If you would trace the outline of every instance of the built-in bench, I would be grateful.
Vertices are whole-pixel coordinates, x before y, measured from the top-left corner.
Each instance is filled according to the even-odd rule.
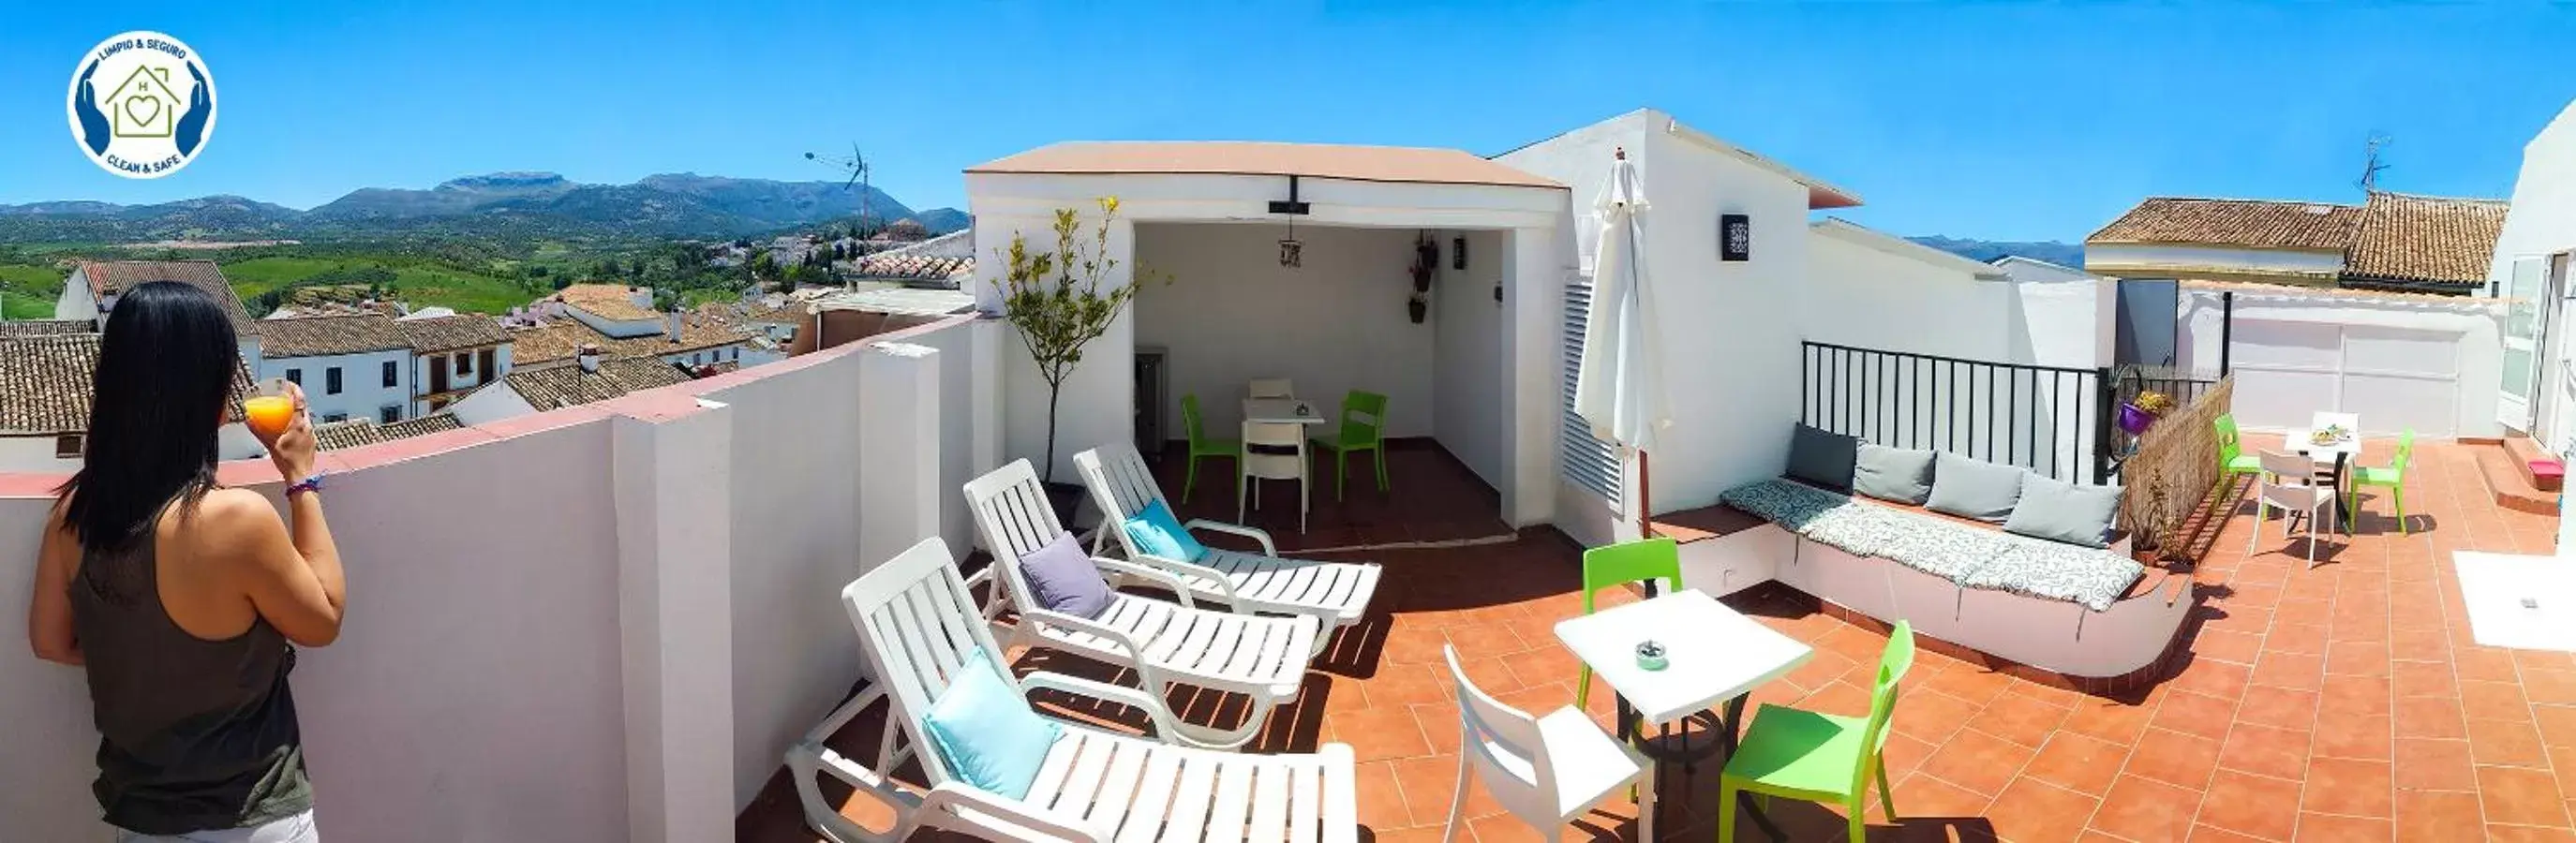
[[[1773,581],[1813,596],[1840,618],[1881,628],[1905,619],[1933,650],[2036,680],[2093,693],[2117,694],[2145,686],[2161,675],[2196,602],[2191,577],[2138,563],[2125,536],[2114,536],[2103,549],[2004,533],[1996,524],[1931,511],[1923,507],[1851,495],[1784,478],[1738,486],[1712,506],[1666,514],[1653,521],[1654,532],[1680,541],[1685,582],[1718,595]]]

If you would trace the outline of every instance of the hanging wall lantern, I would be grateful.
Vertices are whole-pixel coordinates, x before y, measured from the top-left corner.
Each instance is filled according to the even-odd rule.
[[[1721,215],[1721,260],[1732,262],[1748,261],[1750,254],[1750,230],[1749,215],[1741,213],[1727,213]]]
[[[1302,242],[1296,238],[1294,228],[1295,217],[1309,214],[1312,206],[1300,198],[1299,177],[1292,174],[1288,176],[1289,186],[1288,198],[1284,201],[1274,200],[1268,203],[1268,212],[1288,216],[1288,235],[1278,241],[1278,257],[1279,265],[1286,268],[1298,268],[1302,266]]]
[[[1453,258],[1453,270],[1464,270],[1468,267],[1467,246],[1467,240],[1462,236],[1453,238],[1452,254]]]

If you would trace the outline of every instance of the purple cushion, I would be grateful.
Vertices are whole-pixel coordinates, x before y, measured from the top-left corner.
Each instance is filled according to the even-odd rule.
[[[1112,602],[1113,594],[1098,570],[1073,536],[1067,531],[1048,544],[1020,558],[1018,563],[1022,578],[1027,582],[1036,601],[1046,609],[1086,619],[1095,619],[1105,611]]]

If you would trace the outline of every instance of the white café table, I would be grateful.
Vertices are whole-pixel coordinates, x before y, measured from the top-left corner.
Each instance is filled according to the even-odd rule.
[[[1632,737],[1634,720],[1666,727],[1723,703],[1718,742],[1710,750],[1724,749],[1731,757],[1742,724],[1745,694],[1790,672],[1813,656],[1813,649],[1740,614],[1701,591],[1688,589],[1562,621],[1554,627],[1557,638],[1618,695],[1620,738]],[[1668,665],[1652,672],[1637,665],[1636,644],[1650,639],[1663,645]],[[1777,839],[1780,835],[1757,810],[1751,814]],[[1683,753],[1688,753],[1686,728]]]
[[[1303,400],[1282,398],[1264,398],[1260,399],[1248,399],[1243,402],[1244,417],[1247,422],[1290,424],[1322,424],[1328,420],[1311,403]]]
[[[2311,426],[2302,430],[2293,430],[2285,435],[2285,450],[2305,455],[2318,464],[2331,466],[2331,474],[2336,492],[2336,507],[2338,518],[2349,528],[2352,515],[2346,508],[2345,486],[2346,474],[2361,451],[2358,416],[2350,413],[2318,412],[2312,415]],[[2330,427],[2339,427],[2344,435],[2333,442],[2321,444],[2315,441],[2315,434]]]

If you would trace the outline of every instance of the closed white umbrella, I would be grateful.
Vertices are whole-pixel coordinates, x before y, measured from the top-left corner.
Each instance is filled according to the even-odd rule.
[[[1649,208],[1635,169],[1622,150],[1616,151],[1611,175],[1593,208],[1601,224],[1595,263],[1593,297],[1585,328],[1585,342],[1575,390],[1575,412],[1590,426],[1593,435],[1637,456],[1640,476],[1636,505],[1641,535],[1647,534],[1650,511],[1645,493],[1646,454],[1654,448],[1656,438],[1671,422],[1666,402],[1653,304],[1644,261],[1643,215]]]

